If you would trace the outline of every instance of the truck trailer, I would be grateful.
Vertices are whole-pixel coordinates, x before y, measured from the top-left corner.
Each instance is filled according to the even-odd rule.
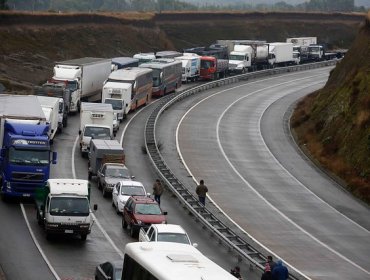
[[[175,60],[178,60],[182,62],[182,82],[186,83],[189,81],[194,81],[198,80],[200,73],[200,56],[194,53],[184,53],[183,56],[175,57]]]
[[[94,221],[92,216],[92,212],[90,208],[90,188],[88,180],[70,179],[49,179],[44,185],[37,187],[35,195],[35,203],[37,211],[36,217],[39,225],[43,226],[46,233],[46,238],[49,239],[53,235],[61,234],[74,235],[80,235],[82,241],[86,240],[87,236],[91,231]],[[94,205],[94,210],[97,210],[97,205]]]
[[[17,197],[30,197],[34,195],[35,190],[40,184],[44,184],[49,178],[50,170],[50,163],[56,164],[57,153],[51,151],[50,142],[48,135],[49,126],[46,122],[46,118],[39,102],[36,96],[8,95],[0,95],[0,102],[0,179],[1,193],[4,198],[12,196]]]
[[[111,104],[97,103],[82,102],[81,107],[80,119],[79,142],[81,154],[84,156],[89,152],[90,147],[90,143],[92,139],[112,139],[115,134],[113,131],[113,124],[114,114],[113,109]]]
[[[272,67],[281,66],[286,66],[290,65],[295,64],[295,61],[293,57],[293,45],[292,43],[280,42],[275,42],[273,43],[269,43],[269,62]]]
[[[81,101],[96,101],[101,100],[101,92],[103,83],[108,77],[111,72],[111,59],[87,57],[59,62],[58,61],[54,67],[54,75],[51,81],[54,82],[64,82],[72,92],[71,97],[72,97],[70,109],[71,112],[75,112],[80,111]]]
[[[60,98],[51,97],[43,96],[37,96],[39,102],[45,115],[46,121],[49,125],[49,129],[48,134],[50,141],[51,144],[56,134],[59,129],[59,127],[62,127],[62,117],[60,120],[59,112]]]

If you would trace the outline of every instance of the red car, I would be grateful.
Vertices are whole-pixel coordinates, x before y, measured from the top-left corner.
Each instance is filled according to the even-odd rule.
[[[137,196],[131,196],[127,201],[125,205],[123,210],[122,221],[122,227],[125,228],[129,227],[130,233],[132,237],[136,236],[141,228],[149,228],[151,224],[163,224],[167,223],[165,215],[167,215],[167,212],[162,211],[160,207],[157,202],[153,199],[149,197]]]

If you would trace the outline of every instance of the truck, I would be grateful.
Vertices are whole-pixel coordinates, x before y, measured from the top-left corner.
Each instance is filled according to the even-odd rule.
[[[219,40],[216,42],[220,42],[228,46],[228,48],[232,50],[229,55],[229,74],[240,74],[264,69],[269,68],[269,44],[266,43],[266,41],[242,40]]]
[[[82,241],[86,240],[87,236],[91,231],[94,221],[90,207],[90,186],[88,180],[72,179],[48,179],[46,183],[40,186],[36,190],[34,200],[36,207],[36,218],[39,225],[43,227],[46,234],[46,238],[48,239],[53,235],[61,234],[74,235],[80,235]],[[95,204],[93,207],[94,211],[99,207]]]
[[[89,152],[90,147],[90,143],[92,139],[112,139],[116,135],[113,131],[113,120],[114,116],[113,109],[111,104],[97,103],[82,102],[81,105],[80,121],[79,140],[80,151],[83,157]]]
[[[62,127],[62,120],[63,116],[60,120],[59,110],[60,104],[60,98],[51,97],[43,96],[37,96],[38,100],[39,101],[46,118],[46,121],[49,125],[49,129],[48,134],[50,141],[50,143],[52,143],[55,136],[55,135],[59,129],[59,127]]]
[[[131,67],[137,67],[139,64],[139,59],[131,57],[114,57],[116,58],[112,58],[112,71],[114,71],[120,69]]]
[[[201,59],[200,70],[200,79],[207,80],[213,80],[226,77],[229,70],[229,64],[228,60],[224,59],[219,59],[213,56],[201,56],[200,59]]]
[[[286,41],[287,43],[291,43],[295,46],[306,46],[313,45],[317,44],[317,37],[295,37],[291,38],[287,38]]]
[[[196,54],[192,53],[184,53],[183,56],[175,57],[175,60],[178,60],[182,62],[182,82],[186,83],[189,81],[195,81],[199,78],[200,72],[200,56]]]
[[[155,53],[153,52],[149,52],[147,53],[138,53],[133,56],[133,58],[135,58],[139,60],[139,65],[143,63],[149,62],[154,59],[156,59]]]
[[[93,176],[97,176],[100,169],[102,165],[106,163],[110,163],[125,164],[125,154],[121,144],[116,140],[92,139],[91,144],[90,150],[88,156],[88,179],[91,180]],[[103,192],[103,196],[106,196],[107,191],[111,192],[113,188],[104,188]]]
[[[64,82],[71,91],[71,99],[70,112],[75,112],[80,111],[82,101],[96,101],[101,100],[101,92],[103,83],[108,77],[111,72],[111,59],[88,57],[57,62],[54,68],[54,74],[50,82]]]
[[[269,43],[269,62],[270,64],[273,68],[277,66],[286,66],[294,64],[296,64],[294,59],[293,56],[293,44],[291,43],[279,42],[275,42],[273,43]]]
[[[170,50],[168,51],[160,51],[155,53],[156,59],[167,58],[173,58],[177,57],[182,56],[182,53],[176,51],[172,51]]]
[[[211,56],[215,57],[219,59],[228,59],[229,52],[227,46],[219,44],[213,44],[207,47],[196,47],[184,49],[184,53],[193,53],[197,54],[201,56]]]
[[[67,127],[68,121],[68,116],[71,103],[71,91],[67,87],[66,83],[51,83],[47,82],[40,86],[35,86],[33,89],[33,94],[39,96],[47,96],[52,97],[59,98],[59,121],[58,119],[60,133],[64,127]]]
[[[39,102],[36,96],[12,95],[0,95],[0,182],[1,192],[3,199],[10,197],[33,197],[36,188],[41,184],[43,184],[49,179],[50,171],[50,163],[56,164],[57,160],[57,153],[51,151],[50,142],[48,135],[49,126],[46,122],[46,119]]]

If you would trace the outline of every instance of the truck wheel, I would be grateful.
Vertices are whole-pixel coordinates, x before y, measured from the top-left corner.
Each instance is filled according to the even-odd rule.
[[[36,216],[38,224],[38,225],[42,226],[43,224],[43,220],[42,222],[41,218],[39,214],[39,212],[37,209],[37,215],[36,213],[37,218]]]
[[[87,234],[81,234],[81,240],[84,241],[87,239]]]
[[[247,72],[245,68],[242,69],[242,74],[245,74]]]
[[[92,178],[92,173],[90,172],[88,172],[88,180],[91,180]]]
[[[122,218],[122,228],[126,229],[128,225],[125,220],[123,216]]]

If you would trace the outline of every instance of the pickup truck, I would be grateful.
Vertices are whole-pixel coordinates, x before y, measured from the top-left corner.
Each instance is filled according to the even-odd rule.
[[[185,230],[179,225],[173,224],[153,224],[146,230],[143,226],[139,232],[139,242],[171,242],[188,244],[192,245],[189,237]],[[195,242],[192,246],[198,246]]]

